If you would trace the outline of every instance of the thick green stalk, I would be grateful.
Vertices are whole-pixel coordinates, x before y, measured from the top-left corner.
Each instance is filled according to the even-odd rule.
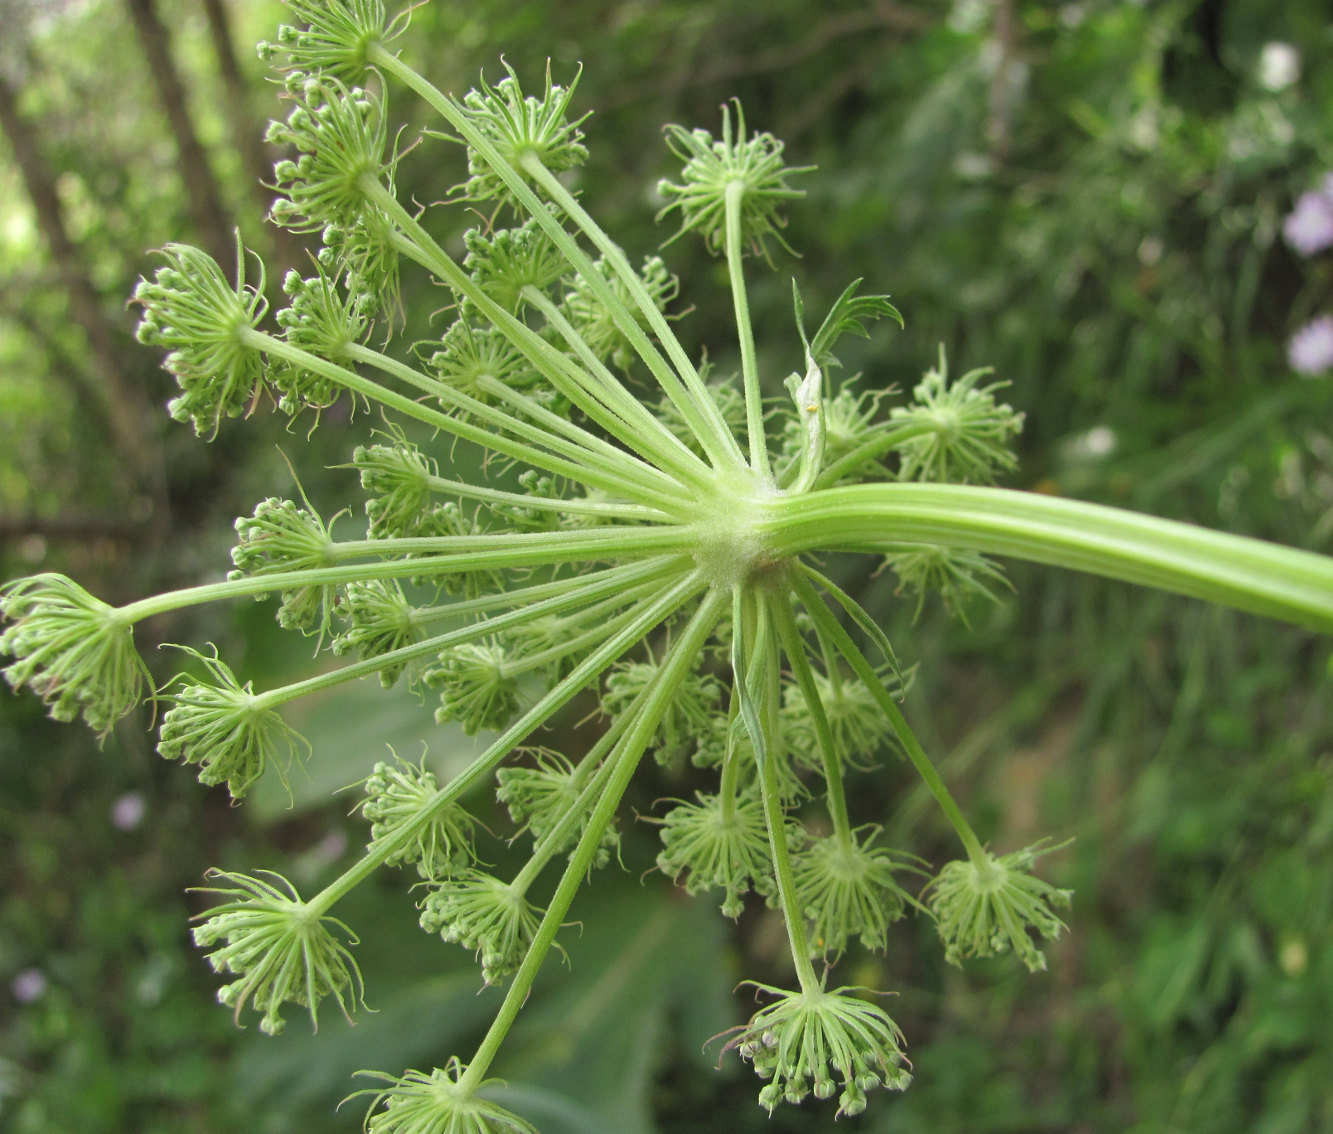
[[[1013,490],[954,485],[888,483],[831,488],[801,496],[777,497],[765,503],[766,515],[757,523],[775,559],[814,550],[880,552],[895,545],[921,543],[944,545],[1066,567],[1215,602],[1327,632],[1333,630],[1333,558],[1244,537],[1094,504]]]
[[[778,733],[776,715],[780,694],[777,650],[770,638],[766,604],[755,601],[755,593],[738,586],[733,591],[733,645],[732,656],[735,689],[757,764],[762,803],[769,840],[770,854],[793,962],[802,991],[813,994],[821,986],[811,963],[804,916],[797,894],[776,770]],[[757,702],[750,682],[758,684]]]

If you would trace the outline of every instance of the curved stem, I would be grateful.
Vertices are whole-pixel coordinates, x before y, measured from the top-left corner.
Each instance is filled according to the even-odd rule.
[[[1216,602],[1326,632],[1333,631],[1333,558],[1248,538],[1090,503],[1004,489],[951,485],[890,483],[831,488],[801,496],[777,497],[765,502],[766,515],[756,526],[769,540],[769,551],[775,560],[815,549],[879,552],[904,543],[938,544],[1046,563]]]

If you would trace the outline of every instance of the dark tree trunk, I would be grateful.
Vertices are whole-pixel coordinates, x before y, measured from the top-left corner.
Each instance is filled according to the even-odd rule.
[[[158,16],[153,0],[126,0],[126,6],[177,146],[178,161],[192,219],[202,245],[226,270],[236,256],[232,221],[223,203],[219,188],[188,112],[186,90],[171,56],[168,30]]]
[[[93,285],[67,229],[53,173],[40,150],[30,124],[19,114],[15,90],[4,76],[0,74],[0,128],[8,139],[60,280],[68,296],[70,318],[84,331],[89,349],[86,366],[80,365],[72,373],[105,419],[121,462],[135,473],[139,489],[150,489],[160,483],[157,447],[146,424],[154,418],[141,391],[126,378],[118,363],[130,341],[113,323]]]

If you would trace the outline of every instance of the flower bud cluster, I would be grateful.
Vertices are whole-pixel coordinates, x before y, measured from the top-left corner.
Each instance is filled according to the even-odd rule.
[[[236,570],[229,573],[230,580],[333,566],[333,541],[328,529],[314,512],[289,500],[268,498],[257,505],[252,516],[239,518],[234,522],[239,541],[231,552]],[[283,627],[311,633],[326,631],[337,596],[337,587],[327,584],[310,584],[282,590],[278,621]]]
[[[563,308],[567,319],[582,340],[602,363],[611,361],[624,372],[630,369],[637,355],[626,333],[614,318],[611,307],[593,291],[591,284],[581,276],[577,276],[563,299]],[[679,292],[679,279],[668,270],[660,256],[647,256],[638,274],[643,291],[657,310],[663,313]],[[593,264],[594,269],[605,281],[614,296],[619,309],[633,312],[637,324],[642,330],[648,327],[648,315],[634,302],[627,284],[612,268],[604,257]]]
[[[717,679],[703,673],[693,673],[684,680],[658,726],[656,754],[659,763],[667,764],[696,743],[699,737],[713,730],[719,718],[722,689]],[[602,703],[603,711],[613,717],[627,710],[656,677],[659,668],[651,663],[626,663],[612,672],[606,680]]]
[[[245,254],[238,240],[236,281],[233,287],[211,255],[191,246],[170,243],[162,250],[169,262],[151,280],[141,279],[132,299],[144,309],[136,332],[140,342],[168,350],[162,366],[174,375],[182,392],[167,405],[173,419],[192,422],[198,436],[214,436],[223,417],[235,417],[247,411],[263,386],[264,356],[247,338],[247,332],[257,328],[267,310],[264,294],[265,278],[261,262],[258,282],[252,286],[245,282]]]
[[[441,880],[458,874],[475,861],[474,840],[476,822],[457,802],[441,806],[433,802],[439,790],[436,777],[424,767],[397,760],[377,762],[364,786],[366,797],[361,805],[362,814],[371,824],[371,846],[393,844],[394,848],[384,862],[393,865],[415,864],[421,877],[428,880]],[[423,824],[422,817],[429,807],[430,819]]]
[[[726,243],[726,200],[728,193],[739,194],[741,237],[751,250],[769,260],[768,239],[788,248],[779,231],[786,224],[779,211],[786,202],[806,195],[788,186],[787,177],[810,169],[784,166],[782,159],[784,144],[768,133],[757,133],[747,141],[743,111],[737,102],[734,132],[730,110],[724,106],[721,139],[715,139],[708,131],[671,125],[666,128],[667,141],[673,153],[684,163],[680,184],[662,179],[657,191],[670,202],[658,215],[658,220],[678,210],[681,226],[675,238],[690,230],[700,233],[710,251],[718,253]]]
[[[464,1091],[459,1084],[467,1068],[455,1057],[448,1060],[445,1067],[435,1069],[429,1074],[414,1070],[395,1076],[364,1072],[387,1081],[389,1085],[378,1091],[369,1090],[357,1093],[374,1095],[365,1122],[365,1134],[539,1134],[534,1127],[508,1110],[471,1090]],[[479,1084],[478,1090],[496,1085],[493,1079]]]
[[[546,232],[531,219],[520,226],[488,233],[474,228],[463,235],[467,252],[464,263],[472,278],[487,296],[512,313],[519,313],[530,301],[523,293],[526,287],[543,294],[570,272],[570,266]]]
[[[996,401],[993,393],[1005,385],[1002,381],[979,387],[980,380],[991,373],[989,368],[974,369],[951,383],[944,351],[941,347],[938,367],[930,369],[913,391],[914,404],[893,408],[890,419],[899,425],[918,424],[928,426],[928,432],[900,444],[900,479],[934,482],[991,483],[997,472],[1011,470],[1018,462],[1009,444],[1022,428],[1023,415]]]
[[[349,84],[363,83],[370,68],[366,52],[372,44],[386,46],[405,31],[410,9],[389,21],[383,0],[285,0],[296,25],[279,25],[276,41],[258,44],[258,56],[283,70],[320,73]]]
[[[217,871],[212,875],[231,885],[204,890],[232,899],[200,915],[193,935],[196,946],[213,949],[207,957],[215,972],[233,974],[237,979],[219,989],[218,1001],[234,1009],[238,1018],[247,1003],[262,1014],[260,1029],[271,1036],[283,1031],[282,1006],[290,1002],[307,1008],[315,1027],[319,1002],[331,997],[349,1019],[351,1010],[362,1003],[362,977],[347,945],[358,943],[354,935],[339,920],[313,912],[288,881],[275,875],[273,883],[245,874]]]
[[[0,619],[12,623],[0,635],[0,654],[16,659],[2,671],[14,690],[27,686],[40,696],[55,720],[70,722],[79,714],[102,737],[139,703],[149,676],[134,646],[132,623],[112,608],[63,575],[44,574],[15,581],[0,588]]]
[[[1053,908],[1070,906],[1072,891],[1060,889],[1030,873],[1036,858],[1053,848],[1037,845],[1000,857],[986,852],[983,863],[965,859],[946,864],[923,895],[946,949],[946,959],[955,965],[969,957],[986,957],[1012,950],[1033,972],[1046,969],[1046,960],[1029,935],[1030,929],[1047,940],[1054,940],[1065,927]]]
[[[755,985],[757,991],[774,997],[775,1001],[760,1011],[727,1044],[753,1065],[756,1072],[768,1084],[760,1090],[760,1103],[771,1112],[782,1102],[799,1103],[812,1094],[821,1101],[839,1094],[839,1115],[855,1115],[864,1112],[867,1091],[879,1086],[901,1091],[911,1083],[899,1028],[879,1006],[858,996],[855,988],[841,988],[831,992],[822,988],[793,992],[765,985]]]
[[[341,656],[353,651],[360,659],[379,657],[421,641],[422,629],[417,607],[409,601],[396,580],[369,579],[349,582],[344,587],[340,612],[344,625],[333,641],[333,654]],[[391,688],[403,672],[407,662],[386,662],[377,673],[383,688]]]
[[[483,729],[502,729],[519,710],[519,675],[507,664],[510,660],[507,649],[499,643],[467,643],[453,647],[441,654],[437,663],[428,668],[423,675],[425,685],[439,691],[440,703],[435,714],[437,722],[457,721],[469,736]]]
[[[507,76],[492,86],[484,80],[465,96],[461,106],[473,124],[506,162],[523,180],[530,180],[530,173],[523,168],[525,160],[536,160],[551,173],[560,173],[580,167],[589,157],[579,127],[587,116],[568,122],[568,110],[578,78],[567,87],[553,84],[548,66],[542,97],[524,95],[516,73],[506,63]],[[512,187],[478,148],[468,145],[469,180],[461,187],[461,195],[469,200],[516,204]]]
[[[398,254],[393,242],[393,226],[381,207],[369,198],[373,187],[381,187],[392,195],[395,159],[386,159],[387,131],[379,99],[360,87],[348,87],[334,77],[293,71],[284,78],[287,94],[296,103],[285,122],[270,122],[268,142],[297,150],[299,157],[280,160],[274,168],[275,186],[283,195],[272,204],[272,220],[297,232],[323,232],[326,254],[320,262],[331,276],[343,272],[363,311],[370,305],[393,307],[398,293]]]
[[[537,752],[534,767],[510,766],[497,771],[497,799],[506,805],[513,822],[521,828],[528,830],[536,844],[541,844],[562,825],[578,805],[586,781],[569,761],[557,753],[542,750]],[[609,824],[603,833],[594,862],[596,868],[604,867],[619,846],[619,832]],[[562,842],[548,848],[551,853],[558,853],[572,846],[585,828],[588,816],[586,812],[579,824],[571,824]]]
[[[444,941],[458,944],[477,953],[481,962],[483,979],[488,986],[498,984],[520,964],[537,930],[540,911],[527,901],[524,892],[494,876],[475,869],[469,869],[432,887],[421,905],[420,924],[427,933],[439,933]]]
[[[171,704],[161,723],[158,751],[164,758],[199,765],[199,782],[211,786],[225,783],[233,799],[241,799],[272,762],[282,775],[296,753],[310,745],[286,723],[277,709],[264,703],[248,681],[243,688],[230,667],[218,657],[187,650],[206,668],[205,679],[182,674],[161,696]]]

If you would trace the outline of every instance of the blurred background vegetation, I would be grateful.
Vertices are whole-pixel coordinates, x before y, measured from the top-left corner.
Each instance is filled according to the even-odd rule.
[[[549,59],[558,82],[584,67],[578,95],[593,156],[580,185],[596,216],[637,257],[658,247],[653,184],[670,169],[660,124],[715,127],[721,102],[738,95],[751,126],[784,138],[793,164],[818,164],[791,216],[792,258],[751,285],[766,372],[791,370],[790,276],[815,310],[856,277],[894,296],[908,330],[883,329],[844,360],[868,387],[910,389],[944,342],[956,369],[992,365],[1027,418],[1018,487],[1091,499],[1333,551],[1333,438],[1329,379],[1293,375],[1284,348],[1293,328],[1333,304],[1333,261],[1299,259],[1280,239],[1283,214],[1333,166],[1333,38],[1326,0],[561,0],[432,0],[417,11],[402,50],[441,87],[460,93],[503,57],[533,82]],[[994,847],[1011,851],[1044,834],[1073,839],[1045,872],[1078,892],[1068,932],[1035,978],[1007,962],[948,969],[924,921],[902,923],[887,956],[850,955],[848,982],[901,990],[894,1014],[907,1033],[917,1082],[838,1127],[861,1132],[1181,1132],[1295,1134],[1333,1130],[1333,767],[1326,642],[1293,629],[1107,583],[1015,566],[1004,603],[970,610],[970,629],[930,605],[920,617],[862,562],[835,565],[919,671],[909,714]],[[278,105],[251,47],[282,19],[272,0],[0,0],[0,577],[60,569],[113,602],[210,577],[226,569],[232,518],[293,489],[287,459],[326,516],[357,499],[346,459],[374,422],[344,420],[305,439],[264,407],[205,446],[165,417],[168,378],[134,338],[125,298],[162,243],[193,240],[228,263],[235,228],[268,258],[270,289],[305,252],[265,222],[263,123]],[[186,931],[204,869],[282,867],[299,885],[329,877],[366,837],[346,792],[389,744],[447,770],[472,742],[430,725],[428,710],[368,686],[301,711],[315,751],[307,774],[236,809],[154,755],[146,710],[98,747],[86,731],[47,722],[35,697],[0,697],[0,1127],[16,1134],[207,1134],[358,1130],[355,1071],[428,1066],[469,1048],[497,1004],[462,951],[421,934],[402,877],[363,887],[348,904],[375,1015],[271,1039],[234,1028]],[[656,833],[641,823],[626,837],[625,873],[603,872],[580,901],[566,965],[552,964],[496,1069],[513,1084],[513,1105],[552,1134],[828,1130],[832,1112],[816,1105],[764,1117],[752,1077],[700,1045],[751,1012],[731,990],[739,978],[781,978],[782,935],[770,912],[751,908],[735,927],[650,874]],[[309,644],[280,635],[266,606],[250,604],[150,625],[139,640],[160,679],[182,663],[156,641],[215,642],[242,675],[263,686],[310,666]],[[948,834],[908,772],[893,764],[858,783],[856,817],[938,863],[951,855]],[[695,306],[679,327],[729,373],[720,265],[685,240],[664,253]],[[404,159],[399,186],[419,203],[437,202],[463,174],[455,149],[433,141]],[[409,272],[405,342],[430,335],[438,296]],[[695,787],[683,769],[637,791],[637,810]],[[415,138],[424,112],[394,91],[390,110]],[[429,222],[457,240],[462,210],[429,210]],[[581,744],[577,711],[552,746]]]

